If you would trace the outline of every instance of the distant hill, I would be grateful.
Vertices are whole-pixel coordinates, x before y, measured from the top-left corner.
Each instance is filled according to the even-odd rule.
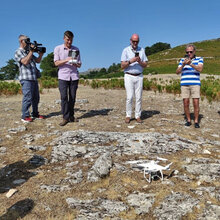
[[[145,69],[146,73],[149,72],[161,74],[168,73],[175,73],[180,58],[184,57],[185,53],[184,54],[186,44],[185,44],[166,50],[162,51],[152,55],[148,56],[149,62],[148,68]],[[202,56],[204,59],[204,66],[203,73],[220,75],[220,38],[216,39],[208,40],[197,42],[191,42],[196,46],[197,50],[197,56]]]

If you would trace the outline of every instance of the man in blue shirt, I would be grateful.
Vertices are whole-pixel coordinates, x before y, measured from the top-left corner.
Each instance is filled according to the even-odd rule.
[[[185,58],[181,59],[177,68],[176,73],[179,74],[181,73],[181,92],[183,100],[184,110],[186,118],[187,122],[186,120],[185,126],[190,126],[191,124],[190,112],[189,108],[190,100],[189,101],[190,97],[191,96],[193,100],[194,112],[194,118],[195,128],[199,128],[199,108],[200,88],[201,84],[200,79],[200,73],[203,69],[203,59],[202,57],[198,57],[195,55],[196,51],[196,47],[192,44],[188,44],[186,47],[186,53]]]

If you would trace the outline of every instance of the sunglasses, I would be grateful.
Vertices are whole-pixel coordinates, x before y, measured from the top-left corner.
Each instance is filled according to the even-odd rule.
[[[132,41],[132,43],[138,43],[140,41]]]
[[[192,53],[194,52],[192,51],[186,51],[187,54]]]

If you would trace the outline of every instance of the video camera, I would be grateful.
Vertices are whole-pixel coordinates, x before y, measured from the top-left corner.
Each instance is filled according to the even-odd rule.
[[[46,47],[40,47],[42,44],[37,43],[37,41],[33,41],[33,42],[34,43],[30,42],[30,38],[27,38],[25,41],[25,42],[27,45],[27,50],[33,50],[33,52],[38,52],[45,53],[46,51]],[[30,46],[33,45],[32,47]]]

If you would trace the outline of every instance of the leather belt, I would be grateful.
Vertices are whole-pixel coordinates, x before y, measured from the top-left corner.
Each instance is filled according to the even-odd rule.
[[[134,73],[125,72],[125,74],[128,74],[134,76],[138,76],[142,74],[143,73],[132,74]]]

